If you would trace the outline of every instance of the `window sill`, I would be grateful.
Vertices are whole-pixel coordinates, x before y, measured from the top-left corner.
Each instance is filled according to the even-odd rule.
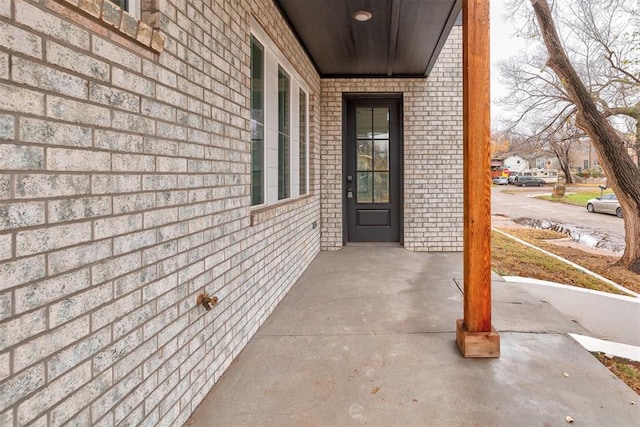
[[[164,49],[165,45],[165,35],[157,28],[153,28],[149,25],[139,20],[135,17],[115,4],[109,1],[87,0],[60,0],[65,3],[69,4],[81,10],[91,16],[98,19],[104,24],[115,29],[124,35],[152,50],[157,53],[161,53]]]
[[[251,218],[251,226],[254,226],[297,209],[307,204],[309,200],[313,198],[313,194],[309,194],[293,199],[287,199],[270,205],[257,207],[251,210],[250,214]]]

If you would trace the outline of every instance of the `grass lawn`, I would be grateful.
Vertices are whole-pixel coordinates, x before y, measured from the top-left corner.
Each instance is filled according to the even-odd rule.
[[[551,201],[586,207],[587,201],[593,198],[599,197],[601,194],[600,190],[593,190],[589,189],[591,190],[575,192],[577,193],[568,194],[564,197],[542,196],[538,196],[537,198]],[[610,190],[605,190],[603,194],[608,194],[614,192]]]

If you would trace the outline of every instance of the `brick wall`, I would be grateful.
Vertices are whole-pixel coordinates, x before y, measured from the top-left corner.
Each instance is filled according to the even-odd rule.
[[[416,251],[461,251],[463,243],[462,125],[462,27],[454,27],[429,78],[423,79],[322,79],[321,111],[322,127],[321,161],[322,249],[335,250],[342,248],[343,237],[342,226],[343,194],[342,189],[342,99],[343,93],[403,93],[404,189],[404,248]]]
[[[0,312],[0,425],[79,425],[182,425],[319,250],[319,179],[319,78],[270,0],[243,2],[232,0],[143,0],[142,24],[100,0],[3,0],[0,4]],[[249,33],[251,16],[265,28],[310,87],[310,196],[258,211],[250,210],[249,61]],[[208,313],[194,303],[202,290],[219,297],[221,303]]]

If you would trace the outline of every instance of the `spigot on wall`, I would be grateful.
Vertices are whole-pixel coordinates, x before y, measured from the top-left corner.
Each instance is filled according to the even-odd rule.
[[[198,305],[202,305],[207,311],[211,310],[218,303],[218,299],[216,296],[212,297],[211,297],[206,293],[201,293],[197,298],[197,303]]]

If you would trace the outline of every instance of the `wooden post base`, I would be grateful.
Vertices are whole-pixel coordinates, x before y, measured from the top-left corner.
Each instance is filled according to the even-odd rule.
[[[463,319],[459,319],[456,323],[456,335],[457,343],[464,358],[496,358],[500,357],[500,337],[493,327],[491,332],[472,332],[468,331]]]

